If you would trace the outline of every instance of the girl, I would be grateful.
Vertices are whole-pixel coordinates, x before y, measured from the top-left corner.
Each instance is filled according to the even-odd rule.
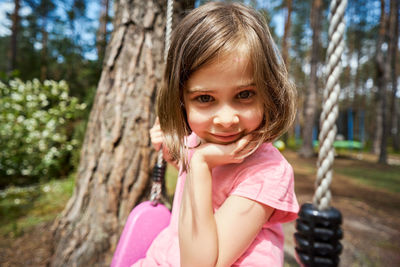
[[[146,258],[139,261],[133,266],[283,266],[283,235],[281,224],[295,219],[298,211],[298,205],[294,191],[293,171],[289,164],[271,143],[288,128],[294,118],[294,88],[288,80],[287,73],[263,18],[253,10],[240,4],[208,3],[194,10],[185,17],[175,30],[168,55],[163,84],[158,97],[158,120],[151,130],[152,143],[158,150],[163,142],[166,160],[178,162],[180,169],[173,205],[172,218],[169,226],[159,234],[147,252]]]

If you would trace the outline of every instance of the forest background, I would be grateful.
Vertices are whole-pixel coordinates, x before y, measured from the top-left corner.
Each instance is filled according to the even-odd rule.
[[[90,133],[86,132],[92,107],[102,87],[100,77],[107,68],[107,60],[113,52],[112,34],[117,35],[120,21],[118,17],[119,11],[126,1],[95,0],[0,0],[0,139],[0,188],[3,199],[17,188],[25,188],[71,177],[82,177],[89,161],[81,158],[83,146],[90,149]],[[339,99],[340,112],[338,120],[338,141],[342,141],[343,151],[362,151],[376,156],[376,160],[385,165],[392,164],[390,155],[398,155],[400,150],[400,122],[399,61],[399,0],[355,0],[349,2],[345,13],[346,27],[345,40],[346,46],[342,60],[343,71],[340,80],[341,91]],[[325,78],[324,71],[328,41],[328,17],[330,1],[322,0],[293,1],[286,0],[256,1],[240,1],[253,6],[265,15],[291,77],[298,90],[298,113],[294,126],[280,139],[303,158],[314,157],[317,150],[316,144]],[[184,7],[196,6],[207,1],[178,1]],[[18,223],[8,225],[7,231],[16,234],[20,233]],[[146,133],[155,117],[151,115],[144,127]],[[112,143],[116,148],[123,139],[119,137]],[[13,208],[8,205],[3,214],[12,212]],[[14,198],[14,206],[22,205]],[[154,162],[154,154],[149,156]],[[142,191],[135,200],[140,199]],[[108,118],[103,118],[106,125]]]

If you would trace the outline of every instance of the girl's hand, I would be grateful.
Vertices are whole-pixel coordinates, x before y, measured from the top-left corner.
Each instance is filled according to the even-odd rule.
[[[241,163],[248,155],[252,153],[257,143],[253,141],[254,137],[252,134],[248,134],[237,141],[233,143],[226,145],[210,143],[206,143],[201,145],[196,149],[194,154],[191,160],[191,164],[195,164],[199,162],[203,162],[207,164],[210,169],[220,165],[228,164],[233,163]]]
[[[161,129],[158,117],[157,117],[153,126],[150,130],[150,136],[152,145],[156,151],[159,151],[162,145],[163,141],[163,133],[161,130]]]
[[[163,158],[177,169],[178,169],[178,162],[173,159],[169,153],[167,148],[165,147],[167,146],[163,146],[164,140],[164,135],[161,129],[158,117],[157,117],[155,122],[153,126],[150,130],[150,136],[152,145],[156,151],[159,151],[162,146],[163,152]]]

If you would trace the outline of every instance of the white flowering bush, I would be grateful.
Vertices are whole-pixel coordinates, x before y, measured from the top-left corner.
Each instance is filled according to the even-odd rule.
[[[47,80],[42,83],[37,79],[25,82],[16,79],[10,81],[8,85],[0,82],[0,176],[5,177],[28,177],[47,178],[58,174],[73,150],[77,148],[80,142],[72,137],[71,122],[82,116],[82,111],[86,108],[86,104],[80,104],[77,98],[69,96],[69,88],[65,81],[56,82]]]

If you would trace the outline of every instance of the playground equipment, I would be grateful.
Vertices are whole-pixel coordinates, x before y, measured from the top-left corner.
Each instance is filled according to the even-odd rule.
[[[337,266],[342,248],[340,241],[343,235],[341,228],[342,217],[339,211],[329,205],[331,198],[329,187],[332,180],[332,170],[334,158],[334,142],[337,130],[335,123],[338,113],[339,77],[341,71],[340,60],[344,47],[343,35],[345,27],[343,19],[348,0],[332,0],[330,7],[329,45],[327,54],[328,62],[326,73],[328,74],[327,82],[324,94],[324,103],[320,121],[323,122],[319,136],[320,150],[317,164],[318,168],[316,184],[316,190],[312,204],[307,203],[302,206],[296,224],[297,231],[295,235],[297,259],[302,266]],[[169,224],[170,216],[169,210],[159,202],[161,194],[166,164],[162,157],[162,149],[161,149],[154,169],[151,199],[135,207],[130,214],[115,251],[111,266],[116,267],[130,266],[139,259],[144,257],[148,248],[157,234]],[[166,39],[165,58],[169,47],[172,25],[173,0],[168,0],[167,9]]]
[[[333,145],[337,152],[345,150],[356,151],[360,151],[364,148],[365,140],[365,128],[364,123],[365,111],[361,109],[362,110],[354,110],[350,106],[344,110],[339,111],[337,122],[338,131]],[[314,127],[313,136],[313,147],[318,149],[319,145],[319,141],[317,139],[317,127]],[[357,136],[359,140],[355,140],[355,132]]]
[[[286,147],[285,143],[281,140],[278,140],[273,143],[273,144],[279,151],[283,151]]]
[[[344,48],[344,33],[345,27],[344,18],[344,14],[347,4],[347,0],[331,0],[329,20],[330,21],[329,32],[329,44],[327,54],[327,58],[328,62],[326,70],[327,76],[327,81],[324,93],[324,100],[323,109],[320,119],[322,123],[319,138],[320,147],[317,165],[318,169],[317,173],[316,188],[313,204],[307,203],[302,206],[296,224],[297,231],[295,235],[297,259],[301,265],[308,266],[337,266],[339,263],[339,256],[342,250],[342,246],[340,240],[343,234],[340,226],[342,221],[342,217],[339,211],[334,208],[329,206],[331,198],[331,194],[329,189],[332,179],[332,170],[334,158],[334,142],[337,130],[335,122],[338,116],[338,98],[340,90],[339,82],[339,78],[341,71],[340,61]]]
[[[134,208],[129,215],[112,260],[111,267],[123,267],[130,266],[138,260],[145,257],[147,251],[155,237],[166,227],[169,226],[171,214],[168,208],[159,202],[163,185],[164,176],[165,176],[166,163],[162,158],[162,153],[159,159],[153,170],[151,197],[149,201],[143,202]]]

